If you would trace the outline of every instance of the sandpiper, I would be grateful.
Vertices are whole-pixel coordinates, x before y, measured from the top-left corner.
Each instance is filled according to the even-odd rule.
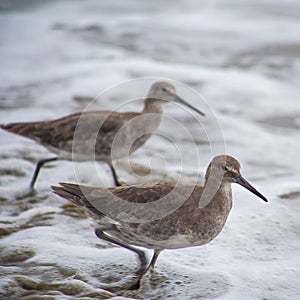
[[[30,183],[30,189],[32,192],[41,167],[46,163],[60,159],[79,161],[88,161],[94,159],[106,162],[110,166],[114,181],[116,186],[121,186],[111,160],[123,157],[135,151],[147,141],[160,124],[161,118],[163,112],[162,105],[167,102],[176,102],[185,105],[203,116],[203,113],[185,101],[176,94],[175,88],[172,84],[165,82],[157,82],[152,85],[144,102],[144,106],[142,112],[125,112],[99,111],[92,111],[81,113],[77,113],[58,119],[48,121],[20,123],[12,123],[4,125],[0,125],[1,128],[10,132],[30,138],[47,148],[50,151],[56,154],[55,157],[43,159],[38,161]],[[130,144],[131,146],[129,151],[125,148],[124,143]],[[112,147],[115,142],[115,146],[112,156]],[[114,138],[118,135],[117,139]]]
[[[139,279],[146,273],[148,269],[153,268],[160,252],[165,249],[175,249],[187,247],[204,245],[214,239],[221,231],[232,207],[232,198],[231,183],[237,183],[244,187],[266,202],[269,201],[241,176],[240,169],[240,163],[230,155],[220,155],[213,158],[206,171],[204,187],[197,185],[192,187],[185,185],[180,186],[175,195],[171,196],[171,202],[166,206],[170,207],[177,198],[189,190],[183,204],[169,214],[155,220],[151,217],[154,211],[145,206],[141,208],[145,211],[146,220],[151,213],[150,221],[145,220],[141,222],[124,220],[121,217],[127,214],[121,214],[127,209],[126,203],[143,205],[152,203],[164,197],[176,189],[176,184],[169,183],[157,184],[152,186],[134,185],[104,189],[60,182],[60,186],[51,186],[54,193],[72,202],[86,211],[95,222],[95,234],[102,239],[135,252],[140,260],[140,266],[137,272]],[[133,246],[139,246],[155,250],[149,265],[143,251]],[[119,204],[115,205],[114,197],[118,197],[125,205]],[[200,202],[205,202],[204,207]],[[166,209],[161,205],[161,210]]]

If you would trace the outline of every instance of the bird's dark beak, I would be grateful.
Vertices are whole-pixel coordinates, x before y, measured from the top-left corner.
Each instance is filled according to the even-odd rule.
[[[241,176],[238,176],[236,179],[236,183],[242,186],[247,189],[254,194],[262,199],[263,201],[268,202],[267,198],[265,197],[259,192],[245,179]]]
[[[178,96],[177,95],[173,95],[174,99],[175,102],[180,103],[193,110],[199,114],[203,116],[205,116],[205,114],[187,102]]]

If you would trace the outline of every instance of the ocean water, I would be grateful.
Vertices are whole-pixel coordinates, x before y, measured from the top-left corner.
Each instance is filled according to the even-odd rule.
[[[144,280],[139,291],[124,292],[133,279],[132,275],[137,263],[133,254],[125,250],[106,244],[95,237],[90,221],[82,212],[51,193],[50,186],[63,181],[110,187],[113,183],[108,167],[102,163],[75,163],[64,161],[51,163],[41,171],[34,196],[25,195],[36,160],[52,156],[47,150],[30,140],[1,131],[0,136],[0,263],[0,299],[261,299],[300,299],[300,218],[300,99],[300,2],[295,0],[258,1],[216,0],[211,1],[177,0],[172,2],[160,1],[40,1],[2,0],[0,5],[0,123],[52,119],[85,109],[91,105],[90,100],[96,97],[92,104],[99,109],[141,110],[141,101],[129,101],[144,98],[151,83],[162,78],[174,82],[180,95],[207,114],[207,118],[202,118],[178,106],[168,104],[164,108],[166,115],[156,135],[130,157],[131,166],[140,176],[136,177],[129,173],[124,159],[115,163],[122,180],[128,183],[149,182],[161,179],[172,181],[180,175],[185,182],[202,181],[205,169],[213,155],[225,152],[235,156],[241,162],[243,175],[269,199],[269,203],[265,203],[239,186],[233,186],[234,205],[224,230],[215,240],[205,246],[162,252],[153,277]]]

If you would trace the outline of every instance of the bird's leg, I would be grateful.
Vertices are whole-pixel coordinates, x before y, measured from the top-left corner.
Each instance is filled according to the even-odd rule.
[[[43,165],[48,162],[54,161],[58,159],[58,157],[54,157],[52,158],[44,159],[40,160],[37,162],[35,170],[30,183],[30,190],[32,191],[34,187],[36,181],[40,170]]]
[[[95,232],[96,236],[104,240],[112,243],[119,246],[127,249],[134,252],[138,255],[140,262],[140,266],[137,272],[138,277],[142,277],[144,273],[145,275],[145,271],[147,268],[147,261],[146,256],[144,252],[129,245],[128,244],[115,239],[113,237],[109,236],[99,229],[96,229]]]
[[[150,262],[148,266],[145,270],[145,273],[144,274],[148,272],[149,269],[154,270],[154,267],[159,255],[162,251],[161,249],[156,249],[155,248],[154,253]]]
[[[155,249],[154,252],[153,256],[149,265],[150,268],[154,269],[154,267],[159,255],[162,251],[161,249]]]
[[[114,168],[112,164],[113,163],[109,163],[110,168],[114,179],[115,186],[121,186],[121,184],[118,179],[118,177]]]
[[[154,253],[150,262],[149,265],[142,270],[143,273],[141,273],[139,279],[136,284],[132,285],[130,289],[132,290],[135,289],[139,289],[141,281],[143,277],[148,271],[150,269],[151,271],[154,270],[154,267],[158,257],[162,250],[155,249],[154,252]]]

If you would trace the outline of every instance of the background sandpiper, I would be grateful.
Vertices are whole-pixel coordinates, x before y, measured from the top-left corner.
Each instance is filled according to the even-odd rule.
[[[106,162],[110,166],[116,186],[121,186],[112,163],[113,159],[124,157],[135,151],[147,141],[160,124],[161,118],[163,112],[162,105],[167,102],[176,102],[184,105],[204,116],[202,112],[185,101],[176,94],[175,88],[172,84],[165,82],[157,82],[152,85],[148,94],[144,101],[144,108],[141,112],[92,111],[81,113],[76,113],[59,119],[48,121],[20,123],[12,123],[0,126],[4,130],[30,138],[47,148],[51,152],[56,153],[55,157],[43,159],[38,161],[30,183],[30,189],[32,192],[41,167],[46,163],[60,159],[79,161],[84,161],[97,160]]]

